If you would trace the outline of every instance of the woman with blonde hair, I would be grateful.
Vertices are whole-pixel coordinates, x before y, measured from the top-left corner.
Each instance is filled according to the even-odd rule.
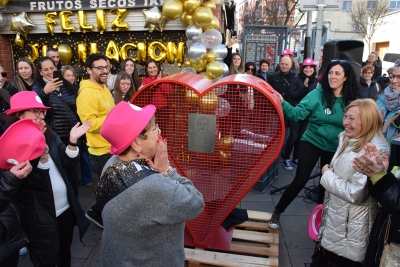
[[[13,79],[11,83],[7,86],[6,90],[9,92],[10,96],[12,96],[18,92],[21,91],[32,91],[32,87],[34,82],[36,78],[37,71],[35,66],[29,58],[22,57],[17,61],[16,68],[16,74]]]
[[[326,253],[327,259],[331,266],[361,266],[365,255],[369,236],[378,208],[378,204],[368,193],[368,177],[354,169],[352,164],[354,159],[361,156],[367,143],[371,143],[376,146],[380,154],[390,154],[390,148],[382,132],[382,120],[376,104],[372,99],[359,99],[352,102],[347,106],[343,119],[344,131],[339,134],[339,144],[336,152],[330,164],[326,164],[322,169],[321,185],[326,189],[321,226],[319,232],[319,240]]]

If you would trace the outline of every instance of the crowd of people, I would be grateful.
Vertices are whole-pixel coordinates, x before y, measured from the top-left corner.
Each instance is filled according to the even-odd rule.
[[[20,58],[16,64],[16,72],[11,82],[6,81],[7,75],[0,64],[0,148],[7,142],[28,147],[23,159],[8,151],[0,155],[0,222],[5,215],[11,218],[19,237],[5,245],[15,248],[9,253],[0,255],[0,266],[18,266],[18,256],[29,248],[30,259],[35,266],[71,266],[71,247],[75,224],[78,228],[81,241],[91,222],[104,229],[101,254],[103,266],[121,266],[128,262],[135,266],[160,266],[167,261],[172,266],[183,266],[184,258],[183,241],[184,223],[200,214],[204,206],[203,196],[186,177],[182,177],[168,162],[167,143],[161,131],[167,122],[163,112],[172,90],[171,86],[165,85],[155,90],[150,105],[139,107],[128,103],[141,87],[165,76],[156,62],[150,58],[145,65],[145,76],[140,79],[135,61],[129,58],[122,62],[118,73],[110,74],[111,60],[102,54],[92,54],[86,59],[85,68],[89,78],[79,82],[74,67],[61,64],[57,49],[51,48],[35,65],[27,58]],[[309,57],[297,68],[293,53],[287,48],[281,53],[278,67],[272,72],[269,59],[260,59],[258,66],[253,62],[244,62],[240,53],[231,53],[235,39],[228,42],[228,55],[224,61],[229,66],[229,75],[251,75],[266,82],[277,92],[282,105],[286,132],[284,145],[281,154],[284,168],[289,171],[296,169],[294,179],[284,192],[274,210],[268,227],[278,229],[281,215],[303,188],[316,164],[320,162],[322,176],[320,180],[318,202],[324,204],[322,222],[319,232],[319,244],[324,248],[327,261],[334,266],[378,266],[385,241],[380,233],[389,225],[389,242],[399,242],[398,223],[400,219],[398,167],[389,168],[390,143],[398,136],[400,124],[400,66],[396,65],[389,70],[389,82],[382,83],[380,66],[375,53],[370,54],[361,71],[359,80],[350,64],[343,60],[334,60],[327,65],[322,76],[318,76],[318,65]],[[241,109],[240,105],[251,105],[242,98],[242,94],[250,94],[254,101],[258,91],[232,84],[223,95],[231,103],[229,115],[218,121],[221,135],[239,135],[240,129],[233,121]],[[95,188],[96,203],[85,214],[78,201],[79,186],[93,187],[92,172],[100,178]],[[30,138],[14,138],[16,131],[29,133]],[[0,237],[4,236],[6,228],[0,223]]]

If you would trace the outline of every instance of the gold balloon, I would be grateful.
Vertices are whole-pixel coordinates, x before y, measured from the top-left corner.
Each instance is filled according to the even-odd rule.
[[[183,10],[183,8],[182,1],[178,0],[166,0],[168,1],[164,2],[162,9],[162,13],[167,19],[172,20],[178,19],[178,18],[182,16]]]
[[[35,26],[30,20],[26,12],[21,12],[23,13],[14,14],[16,13],[11,14],[11,31],[16,31],[20,36],[20,37],[17,38],[20,39],[21,35],[23,38],[24,37],[26,40],[28,31],[34,27]]]
[[[209,63],[208,64],[206,68],[206,69],[208,76],[212,78],[213,79],[219,77],[223,74],[223,68],[222,64],[218,61],[214,61]]]
[[[213,79],[209,76],[208,76],[207,72],[202,72],[198,74],[200,75],[207,79],[211,81]]]
[[[213,16],[211,23],[207,26],[202,28],[203,32],[209,29],[214,29],[219,30],[220,26],[220,23],[217,17],[215,16]]]
[[[200,109],[204,112],[214,112],[215,110],[218,106],[218,98],[214,91],[210,91],[204,95],[200,100]]]
[[[107,46],[105,53],[105,55],[116,63],[119,64],[120,62],[119,54],[119,50],[117,45],[115,41],[114,40],[110,40]]]
[[[74,32],[76,30],[75,26],[70,25],[71,21],[72,20],[68,17],[73,15],[73,12],[71,11],[61,11],[59,14],[59,18],[62,31],[65,33],[70,34],[70,32]]]
[[[59,44],[57,48],[58,48],[59,56],[61,62],[66,65],[69,65],[73,54],[70,46],[66,44]]]
[[[122,21],[126,16],[128,13],[127,9],[111,9],[110,12],[114,14],[116,14],[116,16],[112,22],[111,24],[111,28],[116,31],[124,31],[129,30],[129,26],[127,22],[122,22]]]
[[[214,12],[216,8],[216,4],[215,3],[211,1],[207,1],[207,2],[202,3],[202,6],[209,8],[212,12]]]
[[[47,12],[45,16],[46,27],[49,34],[54,35],[54,25],[56,25],[56,20],[55,22],[54,18],[57,17],[57,12]]]
[[[193,91],[189,89],[187,89],[185,95],[185,99],[188,103],[193,104],[197,104],[199,100],[199,98],[198,94],[197,94]]]
[[[225,152],[221,150],[219,152],[220,161],[223,163],[228,164],[231,162],[232,158],[232,153],[230,152]]]
[[[129,43],[126,43],[121,47],[119,53],[121,61],[122,60],[124,60],[128,58],[132,58],[128,55],[128,51],[132,49],[137,49],[137,45],[136,44],[132,42],[127,42]]]
[[[100,9],[96,10],[96,16],[97,28],[101,35],[105,31],[107,27],[106,24],[106,14],[104,10]]]
[[[201,6],[202,0],[183,0],[183,9],[186,13],[191,14],[198,8]]]
[[[162,63],[165,60],[166,56],[166,50],[167,50],[166,46],[163,42],[159,41],[152,41],[148,46],[148,53],[149,57],[153,59],[154,61],[158,63]],[[156,53],[158,49],[159,53],[158,56]]]
[[[209,26],[212,21],[213,15],[212,11],[209,8],[201,6],[202,7],[197,8],[195,12],[193,14],[193,19],[194,23],[201,27],[205,27]]]
[[[98,46],[97,42],[90,42],[90,49],[89,53],[92,54],[100,53],[99,52]]]
[[[94,30],[94,25],[92,24],[87,24],[86,19],[86,11],[82,10],[79,10],[78,13],[78,22],[81,32],[85,33],[88,32],[93,32]]]
[[[206,70],[207,62],[205,59],[200,59],[202,60],[197,61],[190,59],[190,66],[194,68],[198,73],[201,72],[205,71]]]
[[[184,65],[184,67],[191,67],[191,63],[190,60],[185,60]]]
[[[48,56],[47,55],[48,46],[44,44],[42,45],[41,54],[42,57]]]
[[[14,42],[18,47],[23,48],[24,48],[24,41],[21,37],[19,33],[17,33],[15,38],[14,41]]]
[[[184,52],[185,43],[182,41],[178,43],[178,47],[176,47],[175,43],[171,41],[170,41],[168,42],[167,43],[167,47],[166,52],[167,50],[167,62],[171,64],[172,64],[176,61],[179,68],[181,66],[183,62]]]
[[[0,0],[0,7],[5,7],[7,5],[8,1],[9,0]]]
[[[185,11],[185,13],[184,11],[181,17],[181,23],[186,27],[190,25],[191,24],[193,24],[193,18],[192,14],[190,14]]]
[[[78,62],[81,66],[85,66],[85,64],[87,57],[87,52],[86,43],[82,42],[77,44],[78,56]]]
[[[154,6],[153,8],[149,9],[143,9],[142,12],[143,12],[145,21],[144,28],[149,28],[149,32],[153,32],[154,30],[155,29],[161,32],[162,32],[165,24],[168,20],[159,10],[158,7]]]
[[[216,54],[212,52],[207,52],[205,58],[206,61],[210,63],[211,62],[215,61],[216,58]]]
[[[37,43],[33,44],[29,44],[29,45],[31,48],[32,55],[28,55],[27,58],[33,62],[35,63],[38,60],[39,56],[39,52],[38,47],[39,49],[39,44]]]
[[[137,60],[139,64],[144,65],[146,63],[147,59],[147,54],[146,43],[144,42],[138,42],[137,45]]]

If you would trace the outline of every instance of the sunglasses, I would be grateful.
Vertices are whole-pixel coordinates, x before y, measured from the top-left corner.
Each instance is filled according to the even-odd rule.
[[[346,64],[349,62],[346,60],[335,59],[335,60],[330,61],[333,62],[339,62],[341,64]]]
[[[3,78],[7,77],[7,73],[4,71],[3,71],[0,73]]]
[[[246,71],[249,70],[251,70],[253,72],[256,70],[253,68],[248,67],[247,69],[246,67]]]

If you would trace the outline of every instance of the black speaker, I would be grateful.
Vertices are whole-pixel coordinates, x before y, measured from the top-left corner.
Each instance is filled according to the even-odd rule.
[[[337,59],[341,60],[345,60],[349,62],[354,70],[356,75],[358,80],[359,79],[361,71],[362,58],[363,54],[364,44],[362,41],[354,40],[332,40],[324,44],[322,64],[319,73],[323,73],[328,65],[331,61]]]

